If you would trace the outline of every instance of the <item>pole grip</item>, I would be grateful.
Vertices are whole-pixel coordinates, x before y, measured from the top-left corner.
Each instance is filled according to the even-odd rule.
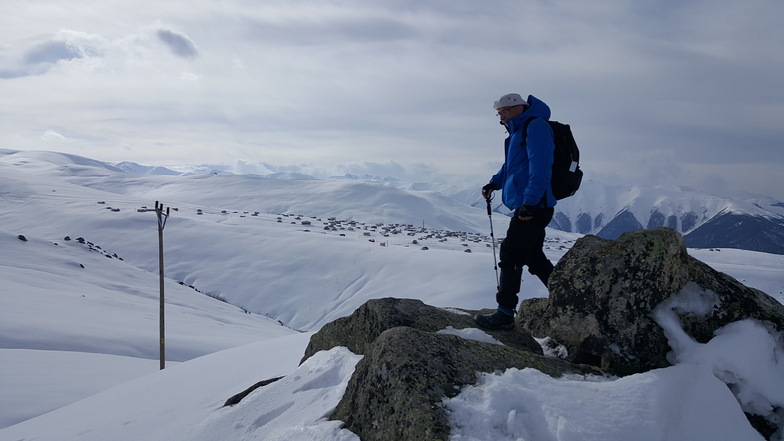
[[[486,198],[487,206],[487,212],[488,216],[491,216],[492,209],[491,208],[491,200],[489,197],[487,200]]]

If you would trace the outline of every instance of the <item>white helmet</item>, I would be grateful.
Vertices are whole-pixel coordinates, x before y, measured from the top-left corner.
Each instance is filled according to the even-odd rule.
[[[509,107],[519,105],[528,105],[527,101],[522,98],[520,94],[514,93],[503,95],[500,99],[494,102],[493,107],[496,111],[497,110],[504,107]]]

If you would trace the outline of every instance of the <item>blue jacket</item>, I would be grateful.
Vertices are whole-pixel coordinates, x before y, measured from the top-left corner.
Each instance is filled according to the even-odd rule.
[[[554,150],[553,132],[546,120],[549,120],[551,114],[550,107],[530,94],[527,100],[529,106],[522,114],[508,120],[507,127],[509,134],[505,141],[505,161],[498,173],[491,178],[490,182],[503,192],[502,202],[513,211],[522,205],[546,207],[556,206],[556,200],[552,193],[551,180]],[[525,146],[522,145],[523,129],[524,124],[527,119],[532,119],[528,126]]]

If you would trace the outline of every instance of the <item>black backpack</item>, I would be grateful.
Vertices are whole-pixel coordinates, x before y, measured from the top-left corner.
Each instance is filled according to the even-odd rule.
[[[554,160],[552,168],[551,186],[555,200],[560,200],[574,195],[579,188],[583,177],[583,173],[579,166],[579,150],[573,136],[569,125],[554,121],[548,121],[548,123],[552,129],[554,137]],[[523,143],[525,143],[528,125],[534,118],[530,118],[524,122],[523,133]]]

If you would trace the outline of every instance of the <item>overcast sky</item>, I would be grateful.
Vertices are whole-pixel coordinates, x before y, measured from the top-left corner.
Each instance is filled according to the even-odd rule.
[[[491,105],[503,93],[533,94],[550,105],[554,119],[570,123],[581,147],[585,175],[606,183],[625,182],[653,185],[682,185],[713,193],[744,190],[784,199],[784,3],[780,0],[597,0],[593,1],[345,0],[340,1],[246,0],[25,1],[3,0],[0,4],[0,148],[67,152],[109,162],[132,161],[148,165],[225,164],[245,173],[266,168],[392,175],[421,181],[449,174],[481,187],[502,162],[504,132]]]

